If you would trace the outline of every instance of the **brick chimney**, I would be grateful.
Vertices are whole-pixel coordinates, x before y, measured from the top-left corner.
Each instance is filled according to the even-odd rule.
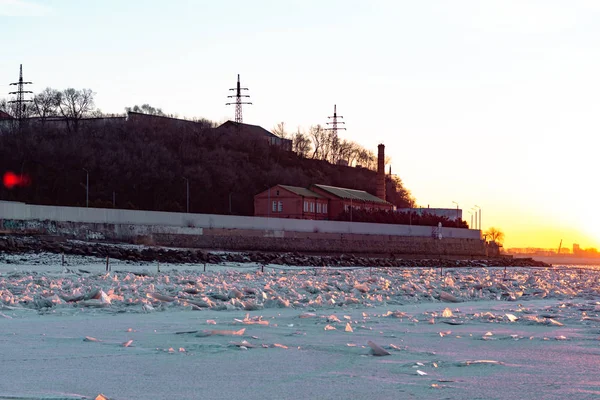
[[[383,144],[379,144],[378,147],[377,182],[376,196],[384,201],[386,199],[385,180],[385,158],[384,151],[385,147]]]

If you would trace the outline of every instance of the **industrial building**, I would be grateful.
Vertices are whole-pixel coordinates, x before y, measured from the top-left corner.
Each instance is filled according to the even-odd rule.
[[[336,218],[340,213],[354,209],[379,210],[391,210],[395,207],[390,203],[383,200],[365,191],[318,184],[314,184],[307,188],[284,185],[276,185],[254,196],[254,216],[265,217],[288,218],[318,220],[331,220]]]
[[[333,220],[343,212],[347,212],[353,209],[376,210],[382,210],[386,211],[395,209],[394,205],[385,200],[385,185],[384,144],[379,144],[378,149],[377,197],[365,191],[318,184],[313,184],[308,188],[283,185],[276,185],[254,196],[254,215],[262,217],[292,218],[318,220]]]

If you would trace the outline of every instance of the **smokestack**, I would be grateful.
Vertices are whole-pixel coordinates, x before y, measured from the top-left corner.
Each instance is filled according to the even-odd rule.
[[[377,179],[377,186],[376,193],[377,197],[385,201],[386,197],[385,182],[385,159],[384,152],[385,146],[382,144],[378,144],[378,156]]]

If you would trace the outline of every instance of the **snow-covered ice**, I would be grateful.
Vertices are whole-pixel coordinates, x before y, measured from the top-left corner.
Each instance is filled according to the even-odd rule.
[[[55,399],[95,398],[100,393],[110,399],[178,399],[223,398],[267,399],[306,398],[340,399],[355,398],[598,398],[600,390],[600,272],[530,268],[481,268],[437,269],[306,268],[271,265],[237,264],[204,265],[139,263],[111,260],[111,272],[105,272],[105,258],[69,256],[64,267],[58,254],[0,255],[0,352],[4,364],[0,377],[0,398]]]

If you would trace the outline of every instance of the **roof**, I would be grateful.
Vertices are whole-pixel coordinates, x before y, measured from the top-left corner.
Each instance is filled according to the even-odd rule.
[[[293,186],[283,185],[278,185],[278,186],[298,195],[306,197],[322,198],[324,197],[306,188]]]
[[[257,135],[266,136],[270,138],[276,138],[281,139],[272,133],[265,129],[260,126],[241,123],[236,122],[229,120],[224,123],[215,129],[225,129],[233,127],[237,128],[249,133]]]
[[[0,119],[14,119],[11,115],[5,112],[0,110]]]
[[[385,204],[392,204],[365,191],[352,189],[342,188],[326,185],[314,184],[310,187],[316,187],[331,194],[332,195],[339,198],[357,200],[367,202]]]

